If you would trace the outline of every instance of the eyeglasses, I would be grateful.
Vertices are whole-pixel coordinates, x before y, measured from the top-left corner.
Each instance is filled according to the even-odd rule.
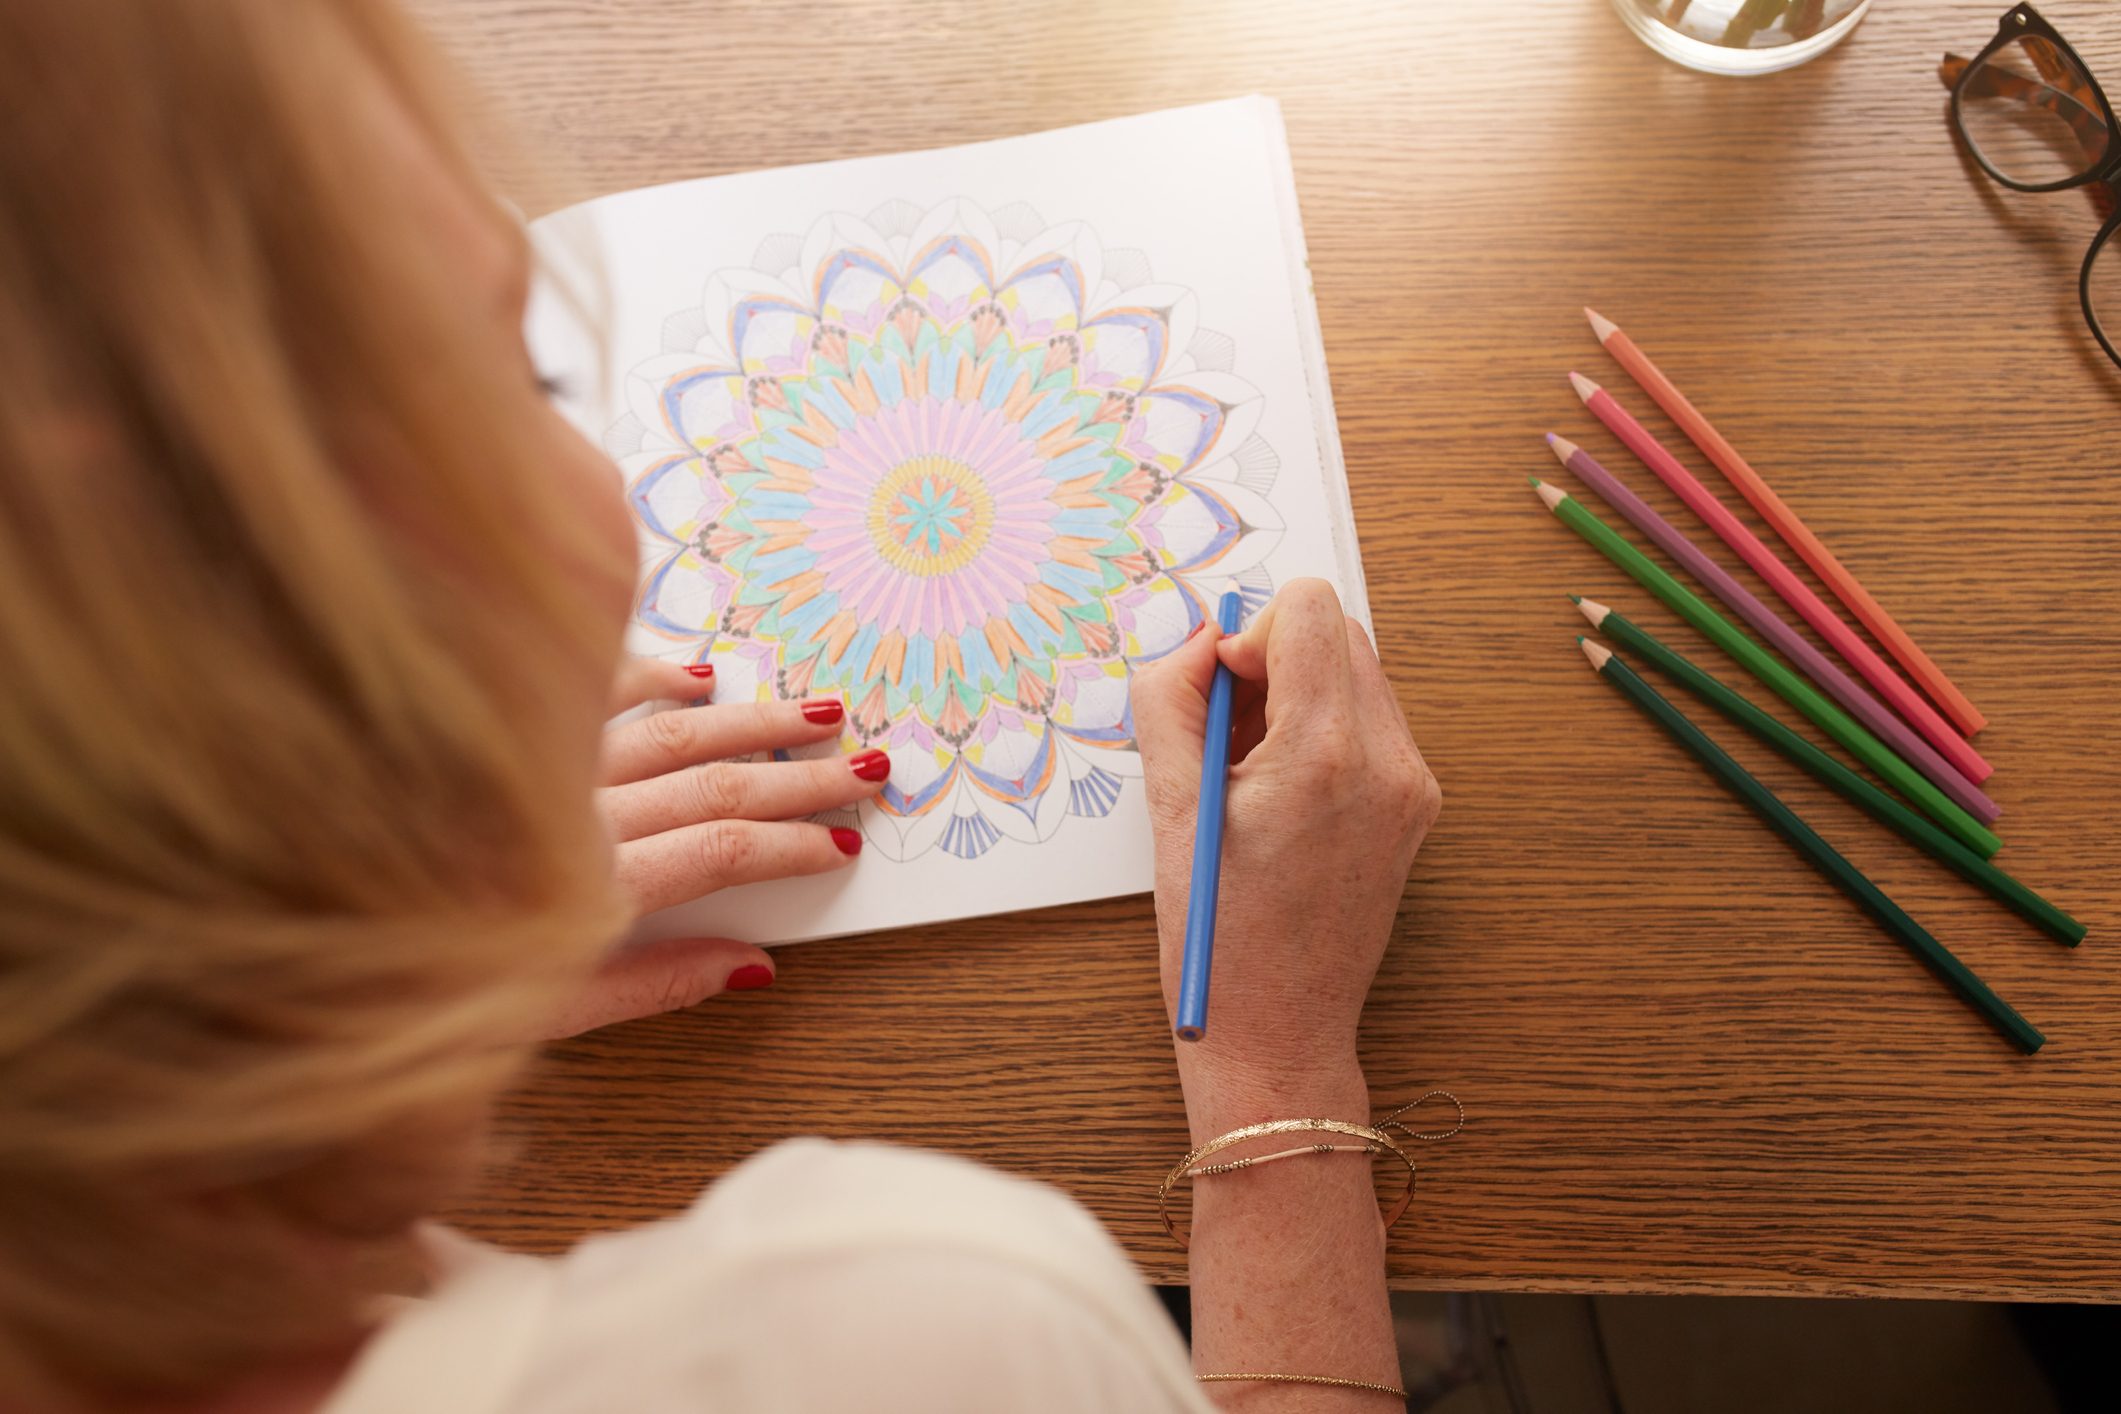
[[[2003,14],[1995,38],[1970,61],[1947,54],[1939,73],[1951,90],[1950,115],[1959,138],[1990,177],[2018,191],[2043,192],[2100,184],[2108,211],[2084,258],[2079,279],[2080,301],[2089,327],[2110,359],[2121,366],[2121,354],[2104,326],[2107,315],[2121,334],[2121,251],[2106,254],[2121,220],[2115,198],[2121,198],[2121,144],[2114,110],[2076,52],[2030,5],[2020,4]]]

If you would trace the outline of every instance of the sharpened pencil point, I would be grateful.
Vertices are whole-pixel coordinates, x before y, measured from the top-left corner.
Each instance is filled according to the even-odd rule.
[[[1556,434],[1550,433],[1545,436],[1550,449],[1560,463],[1566,466],[1580,450],[1579,446],[1571,441]]]
[[[1595,672],[1601,670],[1613,656],[1612,650],[1600,644],[1579,636],[1578,643]]]
[[[1550,510],[1557,508],[1561,502],[1567,498],[1567,494],[1558,487],[1539,481],[1535,478],[1533,484],[1542,500]]]
[[[1581,596],[1572,593],[1567,596],[1573,604],[1581,605],[1583,602]]]
[[[1611,611],[1608,607],[1600,603],[1577,597],[1576,602],[1580,611],[1594,628],[1600,628]]]
[[[1584,307],[1583,311],[1591,325],[1595,336],[1603,346],[1614,333],[1618,332],[1617,326],[1589,307]]]
[[[1600,386],[1579,373],[1572,371],[1568,375],[1572,387],[1581,400],[1587,403],[1596,394],[1601,390]]]

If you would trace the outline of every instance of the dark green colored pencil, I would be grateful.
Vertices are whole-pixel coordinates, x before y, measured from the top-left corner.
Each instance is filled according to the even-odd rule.
[[[2044,1036],[1826,842],[1607,647],[1579,637],[1578,642],[1597,673],[1648,713],[1728,787],[1880,924],[1902,942],[2014,1044],[2029,1054],[2044,1045]]]
[[[2036,892],[1828,754],[1648,632],[1602,604],[1571,596],[1592,626],[1635,653],[1846,798],[2068,946],[2075,946],[2086,934],[2085,926]]]

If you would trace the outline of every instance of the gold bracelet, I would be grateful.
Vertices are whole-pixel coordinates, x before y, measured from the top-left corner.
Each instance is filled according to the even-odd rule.
[[[1301,1384],[1362,1390],[1391,1396],[1405,1402],[1409,1397],[1406,1391],[1393,1385],[1329,1376],[1270,1373],[1228,1373],[1195,1375],[1196,1381],[1202,1383],[1241,1382],[1257,1382]]]
[[[1329,1143],[1317,1143],[1257,1156],[1251,1156],[1219,1164],[1204,1165],[1188,1170],[1184,1177],[1198,1178],[1229,1173],[1293,1157],[1337,1153],[1361,1153],[1373,1156],[1384,1151],[1375,1144],[1353,1145],[1337,1145]]]
[[[1167,1233],[1183,1249],[1189,1248],[1189,1236],[1175,1226],[1168,1212],[1168,1197],[1175,1186],[1211,1155],[1251,1139],[1286,1133],[1331,1133],[1367,1140],[1364,1146],[1323,1145],[1289,1152],[1388,1152],[1407,1166],[1407,1182],[1404,1190],[1383,1217],[1383,1225],[1388,1231],[1406,1210],[1414,1193],[1417,1175],[1413,1160],[1381,1129],[1345,1121],[1326,1119],[1302,1119],[1261,1122],[1241,1128],[1206,1142],[1185,1156],[1164,1179],[1157,1192],[1159,1217]]]
[[[1167,1233],[1184,1249],[1189,1246],[1188,1236],[1177,1229],[1168,1214],[1168,1196],[1179,1180],[1227,1174],[1292,1157],[1352,1152],[1373,1156],[1388,1151],[1408,1165],[1408,1185],[1382,1222],[1387,1231],[1401,1218],[1414,1192],[1416,1177],[1413,1161],[1381,1131],[1396,1129],[1409,1138],[1425,1141],[1447,1140],[1463,1130],[1466,1118],[1464,1105],[1450,1090],[1434,1089],[1400,1107],[1378,1122],[1376,1128],[1329,1120],[1277,1121],[1249,1126],[1210,1141],[1187,1155],[1157,1189],[1159,1216]],[[1198,1160],[1245,1140],[1283,1132],[1326,1132],[1352,1135],[1370,1141],[1361,1145],[1342,1145],[1324,1142],[1207,1166]],[[1449,1130],[1430,1132],[1414,1131],[1401,1117],[1438,1096],[1452,1103],[1457,1119]]]

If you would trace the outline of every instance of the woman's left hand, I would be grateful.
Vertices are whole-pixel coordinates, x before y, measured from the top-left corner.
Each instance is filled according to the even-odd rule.
[[[642,915],[738,884],[824,872],[850,865],[862,846],[859,832],[811,823],[805,816],[850,807],[880,792],[889,774],[888,756],[876,751],[811,760],[752,762],[741,758],[832,740],[840,732],[845,708],[836,697],[806,701],[691,707],[664,711],[613,727],[606,734],[599,805],[617,843],[617,871]],[[775,978],[773,958],[757,946],[725,938],[683,938],[620,946],[554,1027],[554,1037],[568,1036],[616,1022],[689,1007],[723,991],[764,987]],[[631,659],[622,670],[610,709],[615,714],[657,699],[694,700],[710,693],[713,679],[694,676],[679,664]]]

